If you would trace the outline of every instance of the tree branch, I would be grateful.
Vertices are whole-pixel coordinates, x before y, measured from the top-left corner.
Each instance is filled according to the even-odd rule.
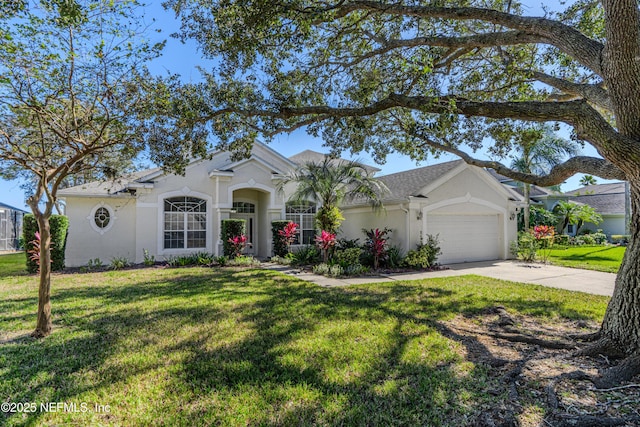
[[[609,111],[613,110],[612,102],[608,93],[602,86],[601,84],[581,84],[572,82],[544,73],[536,71],[532,71],[532,76],[537,80],[570,95],[581,97],[598,106]]]
[[[556,21],[544,18],[530,17],[524,17],[490,9],[466,7],[457,7],[407,6],[400,4],[390,4],[376,1],[354,0],[339,7],[332,17],[337,18],[346,16],[352,12],[360,10],[372,10],[383,14],[422,18],[433,18],[459,20],[477,20],[487,22],[528,33],[540,37],[536,42],[551,44],[597,74],[602,75],[600,60],[603,48],[602,44],[585,36],[575,29]]]

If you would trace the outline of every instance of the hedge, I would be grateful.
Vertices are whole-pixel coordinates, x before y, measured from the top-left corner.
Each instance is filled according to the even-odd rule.
[[[67,217],[62,215],[53,215],[49,218],[51,238],[51,267],[53,271],[63,270],[65,266],[65,256],[66,240],[69,222]],[[33,249],[32,241],[35,240],[35,232],[38,231],[38,224],[33,214],[25,214],[23,221],[23,238],[25,243],[26,257],[26,265],[27,269],[30,273],[34,273],[38,271],[38,264],[29,258],[29,250]]]
[[[242,219],[225,219],[221,221],[221,239],[223,243],[223,252],[225,256],[229,257],[233,256],[233,249],[232,245],[228,241],[229,239],[237,236],[246,234],[246,220]]]
[[[271,227],[273,238],[273,251],[274,255],[278,256],[283,257],[288,254],[288,248],[286,243],[284,237],[280,235],[279,231],[284,230],[285,226],[291,221],[287,220],[275,220],[271,222]]]

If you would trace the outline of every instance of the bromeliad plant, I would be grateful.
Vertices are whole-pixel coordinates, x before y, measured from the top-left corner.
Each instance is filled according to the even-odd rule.
[[[229,244],[231,245],[232,252],[234,258],[240,257],[248,244],[246,235],[242,234],[240,235],[234,236],[228,239]]]
[[[323,256],[323,262],[326,263],[328,262],[329,254],[330,249],[335,246],[336,242],[336,234],[332,233],[322,230],[320,235],[316,236],[315,241],[317,245],[322,252]]]
[[[378,270],[380,261],[386,258],[388,246],[387,242],[389,237],[388,234],[392,231],[386,227],[382,230],[377,228],[369,230],[365,229],[362,230],[367,236],[364,247],[366,251],[368,251],[373,258],[373,266],[374,270]]]
[[[294,222],[290,221],[285,226],[283,229],[278,231],[278,233],[284,242],[287,248],[287,253],[291,252],[290,251],[290,247],[294,242],[298,233],[299,233],[298,224]]]

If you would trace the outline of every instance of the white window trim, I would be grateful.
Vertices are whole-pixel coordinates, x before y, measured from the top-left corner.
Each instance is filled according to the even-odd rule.
[[[89,222],[92,229],[99,234],[103,235],[109,231],[113,226],[115,222],[118,218],[115,214],[115,209],[109,205],[105,204],[104,202],[100,202],[92,208],[90,215],[86,217]],[[95,222],[95,215],[96,211],[101,208],[104,208],[108,211],[110,216],[110,220],[106,227],[102,228],[98,226]]]
[[[176,255],[187,254],[202,251],[213,253],[213,223],[212,219],[213,209],[212,196],[206,194],[190,190],[187,186],[180,190],[163,193],[158,195],[157,204],[157,255],[161,256],[168,255]],[[206,248],[182,248],[164,249],[164,200],[173,197],[185,197],[184,196],[202,199],[206,201]]]

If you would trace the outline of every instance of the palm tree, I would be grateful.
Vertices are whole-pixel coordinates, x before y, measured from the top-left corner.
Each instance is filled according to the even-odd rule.
[[[518,135],[515,142],[516,150],[516,154],[512,158],[512,168],[524,173],[542,175],[548,173],[551,168],[560,163],[566,156],[575,156],[578,152],[578,146],[573,142],[556,136],[553,131],[548,125],[525,130]],[[523,194],[525,202],[524,217],[524,229],[528,230],[530,226],[529,222],[530,208],[530,184],[523,183]]]
[[[382,197],[388,190],[384,183],[375,178],[361,163],[332,158],[326,155],[322,162],[308,162],[280,179],[277,185],[279,191],[284,192],[284,187],[291,183],[297,184],[296,189],[289,198],[289,201],[299,203],[314,202],[320,206],[316,215],[316,222],[319,229],[332,233],[336,233],[343,219],[339,206],[347,197],[351,200],[366,200],[376,209],[382,209]]]
[[[579,180],[580,185],[585,186],[596,185],[597,183],[596,179],[591,175],[585,175]]]
[[[560,223],[559,232],[562,233],[569,224],[576,224],[578,221],[578,214],[580,206],[573,202],[566,201],[560,200],[553,209],[553,213],[554,213],[558,216]]]

